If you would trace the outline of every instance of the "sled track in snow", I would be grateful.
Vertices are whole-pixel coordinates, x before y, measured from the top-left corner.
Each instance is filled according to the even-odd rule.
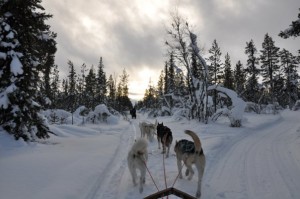
[[[130,124],[127,129],[126,127],[121,134],[119,145],[114,153],[112,158],[105,168],[102,173],[100,173],[94,185],[88,193],[85,199],[111,198],[111,196],[115,196],[119,195],[118,191],[127,166],[127,153],[131,144],[133,140],[133,136],[130,129],[132,128]]]
[[[231,142],[227,142],[226,145],[221,145],[211,156],[206,168],[205,179],[205,185],[202,189],[206,189],[205,198],[217,199],[228,198],[234,199],[271,198],[299,198],[300,194],[298,190],[300,179],[299,169],[295,163],[295,161],[289,152],[287,147],[292,138],[287,138],[287,134],[293,136],[293,132],[296,132],[292,124],[290,128],[286,128],[288,123],[297,122],[297,119],[291,118],[287,119],[280,117],[278,119],[264,124],[251,129],[249,134],[246,130],[242,134],[232,138]],[[275,186],[276,193],[273,192]],[[294,195],[289,194],[294,193]]]

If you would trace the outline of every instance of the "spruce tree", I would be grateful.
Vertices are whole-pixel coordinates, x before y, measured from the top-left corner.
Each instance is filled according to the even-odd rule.
[[[220,79],[222,78],[222,72],[221,55],[222,54],[217,42],[216,39],[215,39],[212,44],[212,46],[210,50],[209,48],[209,53],[210,55],[208,59],[208,61],[210,64],[208,66],[208,70],[209,76],[208,74],[210,84],[216,84],[220,83]],[[214,110],[215,112],[217,109],[217,92],[215,89],[213,92]]]
[[[288,105],[290,109],[291,109],[294,104],[298,98],[298,96],[297,89],[299,85],[299,76],[297,70],[298,64],[299,66],[299,61],[296,56],[295,56],[287,50],[283,48],[279,53],[282,68],[284,75],[285,86],[284,87],[285,97],[284,102],[286,102],[282,105]]]
[[[78,103],[80,106],[83,105],[87,104],[86,103],[87,98],[85,90],[86,82],[86,77],[87,67],[85,63],[83,63],[81,67],[81,71],[80,69],[81,75],[77,77],[77,81]]]
[[[50,97],[51,103],[51,108],[56,109],[59,101],[60,89],[59,91],[60,86],[59,73],[58,66],[56,65],[55,64],[52,72],[51,75],[50,88],[51,86],[51,99]]]
[[[258,68],[259,60],[256,56],[257,52],[257,50],[254,43],[252,39],[251,40],[250,42],[246,42],[245,53],[248,57],[246,67],[245,69],[246,75],[245,92],[243,96],[249,101],[257,103],[259,98],[258,76],[260,74],[260,70]]]
[[[86,76],[85,83],[85,88],[84,90],[86,99],[85,102],[86,107],[89,108],[94,109],[97,104],[96,103],[96,85],[97,87],[96,80],[96,75],[93,67],[93,65],[89,71],[88,75]]]
[[[0,125],[9,133],[13,135],[17,139],[22,138],[27,141],[33,141],[39,138],[48,138],[49,128],[40,113],[44,105],[39,103],[43,97],[37,89],[41,81],[39,74],[44,70],[49,68],[51,64],[46,64],[49,59],[48,55],[52,55],[55,50],[55,34],[50,31],[50,26],[45,24],[45,21],[53,16],[44,13],[40,0],[33,0],[11,1],[0,1],[0,39],[1,43],[0,50],[0,102]]]
[[[68,95],[66,96],[67,110],[71,111],[72,113],[74,112],[77,105],[77,84],[76,86],[77,80],[76,82],[77,76],[73,62],[69,60],[68,63],[69,68],[68,83]]]
[[[285,39],[290,37],[292,36],[296,37],[300,36],[300,13],[298,15],[298,19],[294,21],[292,21],[292,23],[289,28],[288,28],[285,30],[280,32],[279,36],[285,38]],[[300,7],[299,10],[300,11]]]
[[[119,96],[118,96],[117,100],[120,105],[121,108],[120,111],[124,111],[129,110],[133,108],[130,100],[128,96],[129,92],[128,85],[129,79],[129,75],[126,70],[127,69],[123,69],[122,75],[120,77],[120,83],[119,83],[121,91],[121,95]]]
[[[270,103],[274,104],[275,102],[276,91],[274,87],[276,78],[278,77],[279,67],[278,63],[279,61],[279,56],[278,54],[279,48],[275,46],[275,43],[271,37],[267,34],[266,33],[264,40],[262,44],[262,48],[260,57],[261,67],[261,73],[263,78],[263,82],[269,90],[270,99]]]
[[[164,73],[165,74],[164,79],[164,94],[165,94],[169,93],[170,89],[169,88],[169,78],[168,73],[169,75],[168,68],[168,64],[169,63],[165,62],[165,66]]]
[[[104,71],[104,66],[102,57],[100,57],[99,64],[98,63],[97,79],[97,100],[99,104],[101,103],[105,103],[105,100],[107,92],[107,84],[106,75]]]
[[[211,77],[210,81],[212,84],[216,84],[220,83],[223,77],[223,70],[221,62],[221,56],[222,54],[217,42],[216,39],[215,39],[212,44],[212,46],[209,50],[210,57],[209,55],[208,62],[210,63],[209,68],[209,77]]]
[[[229,54],[227,53],[225,56],[224,73],[224,83],[223,81],[224,87],[225,87],[232,90],[234,89],[234,84],[233,73],[231,67],[231,62]]]
[[[108,102],[111,107],[115,108],[116,94],[116,87],[115,80],[114,80],[112,75],[110,75],[107,83],[108,87]]]
[[[246,77],[245,72],[243,68],[243,66],[240,60],[239,60],[236,65],[234,71],[234,87],[235,87],[234,89],[237,93],[240,97],[241,95],[244,91],[245,78]]]

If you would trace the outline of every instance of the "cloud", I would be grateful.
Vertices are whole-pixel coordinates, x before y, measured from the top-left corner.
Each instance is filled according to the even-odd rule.
[[[277,46],[287,49],[294,53],[299,47],[292,39],[284,40],[277,36],[279,32],[287,27],[297,16],[299,5],[298,0],[254,0],[250,1],[236,0],[202,0],[198,1],[190,0],[154,0],[150,1],[134,0],[129,1],[125,0],[91,0],[87,1],[73,0],[52,0],[43,2],[46,12],[55,15],[49,22],[53,31],[58,33],[57,42],[58,50],[56,56],[56,61],[64,77],[68,72],[67,61],[71,59],[78,68],[77,73],[84,62],[89,66],[98,64],[99,58],[103,57],[106,74],[120,74],[124,67],[130,75],[130,81],[138,81],[143,86],[151,78],[154,84],[164,66],[164,61],[168,59],[164,56],[165,52],[164,42],[166,37],[165,27],[170,24],[170,12],[178,9],[179,13],[194,27],[200,41],[198,45],[205,46],[207,52],[215,38],[218,42],[224,56],[228,51],[233,67],[238,60],[246,60],[244,50],[246,43],[253,39],[257,48],[261,49],[261,44],[266,33],[272,36]],[[147,67],[151,72],[146,79],[137,78],[137,72]],[[131,92],[143,92],[147,88]]]

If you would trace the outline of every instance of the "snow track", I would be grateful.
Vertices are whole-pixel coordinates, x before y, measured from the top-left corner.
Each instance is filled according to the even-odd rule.
[[[174,137],[169,158],[164,159],[156,139],[148,143],[149,156],[147,166],[154,180],[146,172],[146,180],[143,193],[139,193],[138,187],[133,185],[127,165],[127,154],[135,139],[140,137],[139,126],[139,120],[125,121],[121,119],[117,125],[107,124],[91,124],[82,126],[72,125],[51,125],[51,130],[60,136],[53,136],[45,143],[28,143],[12,141],[9,135],[0,132],[0,198],[27,199],[51,199],[56,198],[71,199],[141,199],[165,188],[165,178],[167,187],[172,186],[177,176],[178,172],[174,150],[175,141],[181,139],[192,139],[183,132],[187,129],[195,131],[201,139],[206,159],[206,166],[202,186],[202,199],[300,199],[300,112],[286,110],[277,115],[266,115],[246,114],[241,128],[229,128],[227,118],[221,118],[215,123],[210,123],[206,125],[194,120],[175,120],[170,117],[155,118],[158,122],[162,122],[171,129]],[[191,195],[195,195],[197,182],[197,174],[190,181],[185,177],[176,181],[174,187]],[[143,118],[144,114],[139,116],[140,121],[145,119],[154,124],[154,119]],[[168,199],[178,199],[174,195]]]
[[[127,168],[127,155],[129,148],[132,144],[134,140],[135,136],[135,129],[129,124],[120,132],[121,136],[120,141],[111,159],[105,168],[98,176],[97,180],[92,184],[94,184],[89,192],[85,198],[86,199],[112,198],[123,198],[119,192],[119,190],[123,190],[122,186],[127,183],[124,183],[124,178],[129,178],[125,176],[125,171]]]
[[[247,129],[239,135],[238,135],[214,152],[214,158],[209,159],[205,173],[205,185],[203,189],[205,193],[204,198],[223,198],[238,199],[242,198],[249,199],[257,198],[262,199],[285,198],[300,198],[299,185],[300,187],[300,173],[299,166],[292,155],[288,145],[296,135],[295,123],[299,123],[299,119],[296,115],[295,117],[280,117],[272,122],[263,124],[252,129]]]

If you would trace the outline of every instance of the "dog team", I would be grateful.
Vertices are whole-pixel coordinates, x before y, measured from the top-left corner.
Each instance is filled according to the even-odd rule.
[[[137,139],[129,151],[127,159],[128,163],[129,170],[131,174],[134,186],[139,185],[139,189],[140,193],[143,192],[143,185],[145,182],[146,169],[146,165],[148,160],[148,153],[147,149],[148,145],[147,139],[152,142],[156,133],[158,144],[158,148],[161,149],[162,144],[162,153],[166,153],[166,157],[168,157],[173,138],[171,129],[161,123],[161,124],[156,121],[155,124],[150,123],[146,122],[139,123],[141,134],[141,138]],[[197,169],[198,173],[198,179],[196,195],[197,198],[200,198],[201,194],[201,184],[204,171],[205,167],[205,155],[204,155],[200,139],[195,132],[189,130],[185,130],[185,133],[190,136],[194,142],[184,139],[175,142],[174,150],[176,154],[177,164],[179,174],[179,178],[183,179],[182,174],[182,161],[187,168],[185,173],[190,181],[195,173],[192,167],[193,163]],[[137,182],[137,169],[140,173],[139,182]]]

